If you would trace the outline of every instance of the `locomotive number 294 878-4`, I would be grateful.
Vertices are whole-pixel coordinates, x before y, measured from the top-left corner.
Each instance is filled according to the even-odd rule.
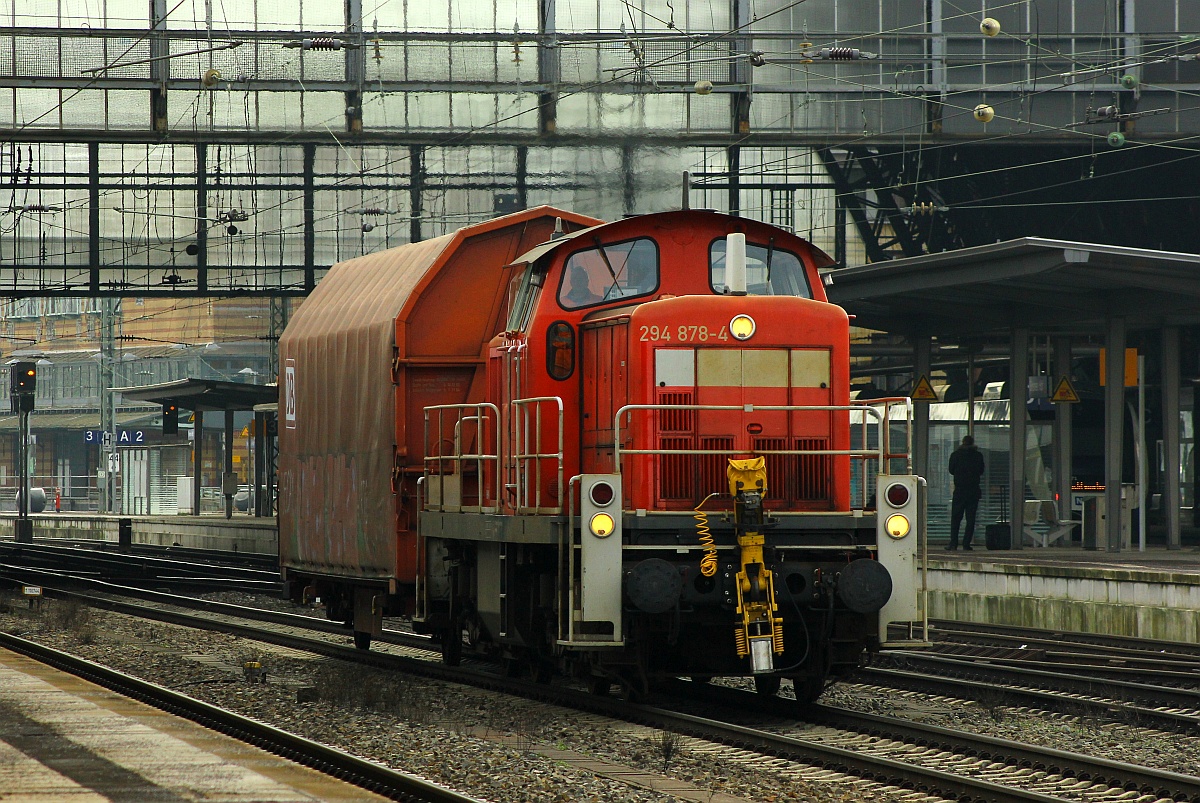
[[[640,330],[640,341],[647,342],[666,341],[689,342],[728,341],[729,335],[726,326],[714,327],[703,325],[641,325]]]

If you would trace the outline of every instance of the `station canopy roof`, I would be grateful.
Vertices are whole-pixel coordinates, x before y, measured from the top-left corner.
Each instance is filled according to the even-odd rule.
[[[251,411],[257,405],[276,402],[278,397],[278,387],[274,385],[259,385],[219,380],[187,378],[159,384],[119,388],[114,388],[125,400],[159,404],[173,403],[180,408],[196,411]]]
[[[823,277],[829,299],[854,316],[853,325],[901,334],[925,334],[954,337],[1005,333],[1018,325],[1042,332],[1102,332],[1108,318],[1122,316],[1130,329],[1200,323],[1200,255],[1029,237],[992,244],[829,271]]]

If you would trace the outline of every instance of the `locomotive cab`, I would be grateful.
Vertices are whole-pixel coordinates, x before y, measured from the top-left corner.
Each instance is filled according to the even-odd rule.
[[[906,399],[859,407],[849,400],[849,321],[842,309],[825,301],[817,271],[829,258],[796,236],[763,224],[711,213],[688,211],[638,217],[585,229],[543,244],[519,259],[507,296],[507,326],[487,347],[486,391],[477,402],[426,408],[426,470],[419,521],[425,560],[417,620],[456,646],[462,641],[540,671],[554,665],[585,676],[600,689],[615,681],[640,691],[662,676],[753,676],[760,691],[774,691],[783,677],[792,679],[800,698],[815,698],[828,679],[856,667],[864,651],[888,641],[890,623],[907,623],[905,643],[923,642],[924,603],[919,576],[923,552],[922,483],[908,471]]]

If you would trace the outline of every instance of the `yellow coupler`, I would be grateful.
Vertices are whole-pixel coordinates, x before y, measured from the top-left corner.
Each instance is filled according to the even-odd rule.
[[[769,641],[770,651],[777,655],[784,652],[782,622],[775,614],[777,609],[773,584],[773,573],[766,568],[763,554],[764,536],[760,529],[763,521],[762,503],[766,495],[767,479],[764,457],[728,461],[727,476],[731,494],[735,500],[735,513],[741,566],[736,578],[737,594],[737,611],[743,619],[734,634],[738,657],[750,656],[752,644]],[[753,672],[769,672],[773,668],[770,654],[757,652],[752,658]]]

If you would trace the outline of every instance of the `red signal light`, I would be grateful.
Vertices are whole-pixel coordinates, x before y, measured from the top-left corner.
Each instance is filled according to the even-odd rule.
[[[907,504],[910,498],[910,492],[908,487],[901,483],[894,483],[887,488],[885,492],[886,499],[889,505],[897,508],[902,507]]]

